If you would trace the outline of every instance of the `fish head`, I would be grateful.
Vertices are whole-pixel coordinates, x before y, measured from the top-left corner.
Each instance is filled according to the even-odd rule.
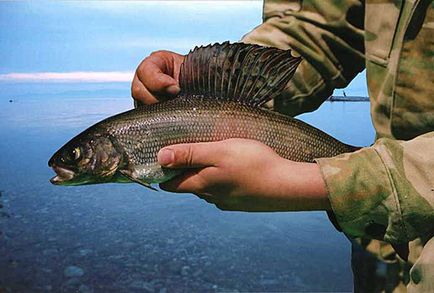
[[[91,132],[84,132],[71,140],[58,150],[49,160],[48,164],[58,174],[49,181],[56,185],[79,185],[111,182],[122,160],[122,156],[117,150],[109,136],[102,134]]]

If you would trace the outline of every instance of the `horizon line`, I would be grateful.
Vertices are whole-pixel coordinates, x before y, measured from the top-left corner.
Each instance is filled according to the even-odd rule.
[[[91,82],[89,83],[99,82],[103,83],[106,82],[131,82],[134,76],[134,72],[126,71],[73,71],[71,72],[43,72],[21,73],[12,73],[0,74],[0,81],[19,82],[46,82],[50,83],[71,82]]]

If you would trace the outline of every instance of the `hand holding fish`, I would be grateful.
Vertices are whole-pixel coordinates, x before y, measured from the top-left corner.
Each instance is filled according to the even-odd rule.
[[[161,189],[173,192],[192,193],[224,210],[255,211],[286,211],[309,210],[330,210],[330,204],[328,200],[324,182],[321,176],[319,168],[315,163],[303,163],[291,161],[280,157],[276,152],[266,145],[254,140],[242,139],[229,139],[224,141],[204,143],[174,145],[161,149],[158,155],[159,164],[169,168],[175,168],[190,169],[186,172],[167,182],[160,184]]]
[[[152,104],[165,99],[176,96],[180,92],[179,79],[180,67],[184,60],[184,56],[170,51],[156,51],[142,61],[136,70],[131,89],[132,97],[136,100],[145,104]]]

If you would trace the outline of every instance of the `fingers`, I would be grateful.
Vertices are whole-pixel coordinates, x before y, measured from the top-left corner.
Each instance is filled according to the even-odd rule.
[[[216,165],[214,164],[223,158],[225,150],[224,145],[220,142],[211,142],[209,143],[181,144],[169,146],[160,150],[158,154],[158,161],[161,166],[172,168],[201,168]]]
[[[218,176],[217,167],[214,166],[224,152],[225,146],[220,142],[213,142],[209,143],[181,144],[171,146],[161,149],[158,155],[158,160],[159,164],[165,167],[190,169],[189,170],[167,182],[160,184],[160,188],[169,192],[188,193],[193,193],[206,195],[205,190],[212,185],[214,181]]]
[[[180,90],[177,80],[179,73],[179,68],[184,56],[166,51],[158,51],[143,60],[137,69],[133,80],[131,90],[133,98],[147,104],[157,103],[160,100],[169,98],[178,94]]]
[[[142,102],[146,104],[152,104],[158,102],[158,99],[148,91],[141,81],[137,78],[137,72],[134,76],[131,88],[131,94],[134,99],[138,101]]]
[[[165,92],[167,87],[173,86],[177,87],[177,81],[172,77],[167,74],[171,74],[165,60],[155,55],[151,55],[145,59],[137,69],[136,73],[140,81],[146,86],[148,90],[154,93],[161,93]],[[173,89],[174,87],[170,88]]]
[[[206,182],[206,176],[210,176],[213,171],[209,169],[214,167],[207,167],[209,168],[198,170],[200,171],[194,170],[188,171],[179,176],[178,176],[171,180],[166,182],[159,185],[161,189],[169,192],[182,193],[193,193],[198,197],[204,200],[209,204],[213,204],[219,209],[225,211],[243,211],[243,208],[236,204],[236,200],[228,198],[223,195],[218,195],[218,196],[211,194],[206,191],[208,187],[209,183]],[[208,174],[202,174],[204,173],[210,173]]]
[[[209,185],[213,183],[208,178],[215,176],[215,167],[209,167],[207,168],[190,170],[176,177],[169,181],[160,184],[161,189],[169,192],[184,193],[192,193],[211,204],[218,204],[221,200],[220,196],[216,196],[208,192],[207,191],[210,186]]]
[[[172,192],[183,193],[192,193],[190,192],[198,193],[202,192],[205,187],[205,183],[202,177],[198,174],[198,170],[190,170],[176,177],[169,181],[160,184],[160,188],[166,191]]]

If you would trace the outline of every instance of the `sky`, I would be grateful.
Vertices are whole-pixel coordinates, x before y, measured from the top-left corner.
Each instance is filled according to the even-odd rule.
[[[262,1],[100,1],[71,1],[65,2],[43,1],[19,2],[0,2],[0,97],[53,94],[79,90],[86,91],[107,89],[128,95],[130,80],[135,69],[141,60],[155,50],[164,49],[186,54],[193,46],[217,42],[230,41],[235,42],[261,22]],[[366,95],[365,78],[361,76],[346,91],[347,95]]]

